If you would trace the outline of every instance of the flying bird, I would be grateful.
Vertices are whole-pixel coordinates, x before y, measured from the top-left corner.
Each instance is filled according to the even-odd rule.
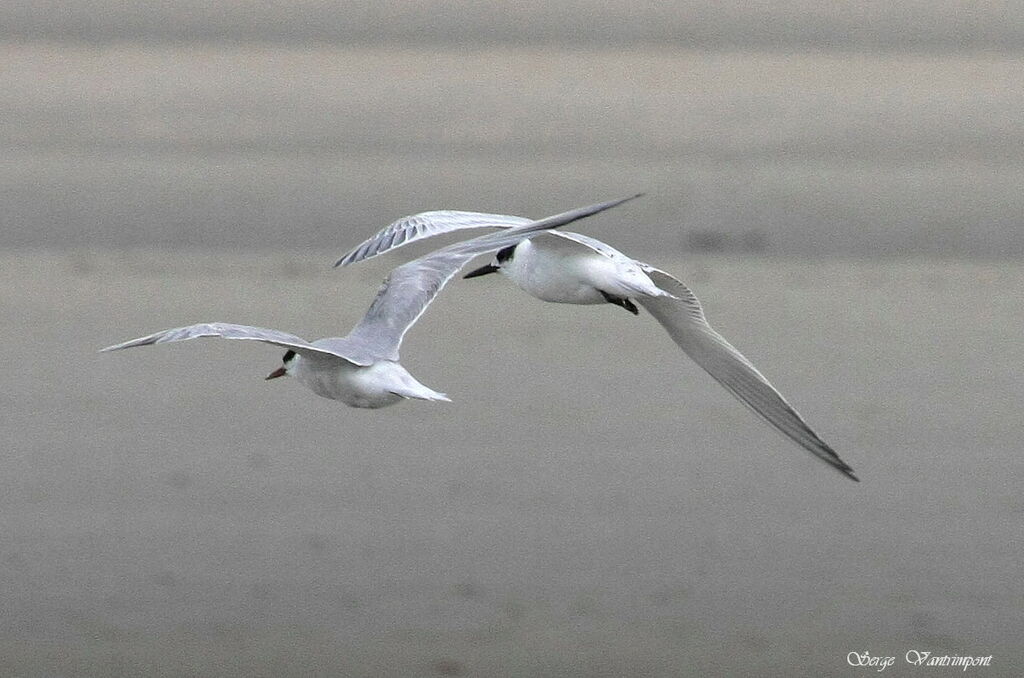
[[[368,259],[415,241],[456,230],[491,227],[501,228],[519,240],[498,249],[492,262],[463,276],[469,278],[500,272],[532,296],[548,302],[576,304],[613,304],[638,316],[638,304],[647,310],[686,354],[744,404],[787,437],[852,480],[859,480],[850,466],[816,434],[767,378],[744,356],[708,323],[701,303],[688,287],[667,272],[633,259],[599,240],[577,233],[549,230],[520,234],[516,232],[531,221],[522,217],[464,212],[436,212],[437,217],[426,220],[420,215],[393,223],[352,250],[334,265],[342,266]]]
[[[576,209],[536,221],[528,220],[507,231],[489,234],[449,246],[397,267],[387,276],[366,314],[347,336],[320,339],[310,342],[283,331],[222,322],[202,323],[162,331],[101,349],[105,352],[140,346],[188,340],[202,337],[253,340],[287,349],[279,367],[267,376],[267,380],[289,375],[318,395],[360,408],[380,408],[408,399],[448,402],[449,397],[420,383],[399,362],[399,349],[404,336],[450,279],[475,256],[507,247],[525,234],[561,226],[611,208],[635,196]],[[405,218],[433,224],[438,230],[443,230],[443,219],[436,212]]]

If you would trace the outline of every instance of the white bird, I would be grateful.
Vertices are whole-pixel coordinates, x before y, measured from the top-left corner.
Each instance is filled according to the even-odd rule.
[[[795,442],[851,479],[858,480],[851,467],[807,425],[803,418],[755,367],[708,323],[701,304],[691,290],[673,276],[648,264],[633,259],[600,241],[577,233],[549,230],[522,237],[518,242],[497,250],[493,262],[464,275],[469,278],[500,271],[526,292],[544,301],[575,304],[612,303],[638,315],[633,299],[649,312],[683,351],[731,393],[771,425]],[[471,228],[495,227],[515,230],[530,221],[521,217],[445,212],[445,218],[426,225],[415,219],[395,222],[357,247],[338,261],[336,265],[346,265],[370,258],[417,240],[450,231]]]
[[[399,362],[399,348],[405,334],[452,277],[475,256],[514,244],[524,234],[560,226],[615,206],[635,196],[573,210],[537,221],[528,221],[507,232],[494,233],[451,245],[398,267],[390,272],[366,314],[346,337],[326,338],[310,342],[283,331],[219,322],[197,324],[163,331],[101,349],[105,351],[205,337],[254,340],[286,348],[282,366],[272,372],[267,379],[290,375],[319,395],[359,408],[381,408],[409,398],[432,401],[449,401],[448,397],[421,384]],[[405,219],[430,224],[440,231],[444,228],[442,213],[426,213]]]

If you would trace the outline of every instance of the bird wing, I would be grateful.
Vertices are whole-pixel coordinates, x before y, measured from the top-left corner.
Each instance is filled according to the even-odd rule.
[[[631,196],[627,198],[610,201],[572,210],[500,232],[484,235],[443,248],[393,269],[385,279],[369,309],[361,321],[344,340],[349,345],[368,355],[376,355],[387,360],[398,360],[398,351],[405,333],[419,318],[436,296],[456,273],[477,255],[495,251],[514,244],[533,233],[561,226],[611,208],[639,196]]]
[[[854,480],[858,480],[851,467],[809,427],[800,415],[756,368],[707,322],[701,304],[692,291],[676,278],[656,268],[644,264],[644,270],[658,287],[677,297],[638,297],[637,302],[644,306],[665,329],[678,346],[692,359],[734,395],[770,424],[802,447]]]
[[[628,256],[601,241],[582,234],[564,231],[551,231],[534,236],[531,240],[542,245],[547,249],[554,250],[566,255],[596,253],[616,261],[632,261]]]
[[[357,361],[342,353],[323,347],[314,346],[300,337],[276,330],[236,324],[215,322],[198,324],[165,330],[101,349],[101,352],[111,351],[140,346],[181,341],[204,337],[220,337],[230,339],[254,340],[290,349],[301,355],[308,356],[332,356],[364,367],[371,362]]]
[[[422,239],[448,233],[457,230],[483,228],[511,228],[532,223],[531,219],[517,216],[471,212],[443,210],[424,212],[397,220],[363,242],[336,262],[334,266],[343,266],[365,260]]]
[[[518,216],[460,211],[442,210],[426,212],[410,216],[397,220],[363,242],[336,262],[335,267],[342,266],[368,259],[419,240],[459,230],[482,228],[494,228],[511,229],[542,221],[563,219],[568,212],[537,221]],[[643,194],[637,194],[622,201],[638,197]],[[546,226],[553,229],[561,224]]]

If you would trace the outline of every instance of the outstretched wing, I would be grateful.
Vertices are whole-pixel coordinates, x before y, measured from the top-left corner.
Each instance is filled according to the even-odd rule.
[[[359,365],[369,365],[369,362],[358,362],[345,355],[326,348],[314,346],[300,337],[276,330],[236,324],[214,322],[216,323],[203,323],[177,328],[165,330],[101,349],[101,353],[139,346],[182,341],[205,337],[217,337],[258,341],[290,349],[301,355],[312,356],[332,356]]]
[[[365,316],[344,340],[349,345],[390,360],[398,360],[398,352],[404,335],[453,276],[475,256],[513,245],[533,233],[561,226],[611,208],[639,196],[630,197],[579,208],[497,233],[489,234],[451,245],[395,268],[386,278]]]
[[[334,266],[343,266],[374,257],[418,240],[443,234],[458,230],[482,228],[512,228],[532,223],[531,219],[515,216],[472,212],[443,210],[424,212],[397,220],[363,242],[336,262]]]
[[[692,359],[734,395],[770,424],[792,440],[853,480],[858,480],[851,467],[809,427],[800,415],[753,365],[708,323],[700,303],[692,291],[676,278],[656,268],[645,265],[644,270],[658,287],[677,297],[638,297],[637,302],[644,306],[660,323],[679,347]]]

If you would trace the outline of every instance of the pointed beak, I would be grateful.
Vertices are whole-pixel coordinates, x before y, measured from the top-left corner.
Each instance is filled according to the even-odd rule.
[[[466,279],[472,278],[494,273],[500,270],[499,267],[489,264],[472,271],[464,275],[463,278]]]
[[[275,379],[281,377],[286,376],[287,372],[284,366],[278,368],[269,374],[264,380],[268,380]]]

